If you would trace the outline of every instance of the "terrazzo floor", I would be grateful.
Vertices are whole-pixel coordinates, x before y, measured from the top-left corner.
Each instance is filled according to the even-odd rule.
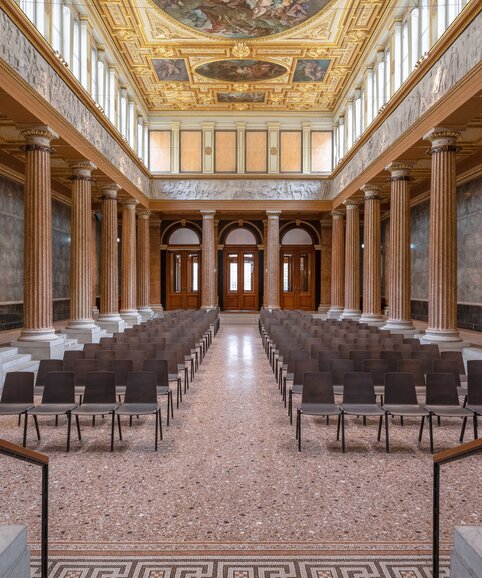
[[[50,455],[50,540],[59,547],[83,543],[98,548],[127,543],[136,550],[156,543],[161,549],[197,543],[207,549],[230,543],[249,550],[262,544],[275,548],[313,548],[316,543],[345,550],[391,546],[409,550],[428,548],[431,542],[432,459],[428,449],[428,431],[421,445],[417,443],[418,423],[407,419],[405,427],[393,423],[391,429],[391,454],[385,455],[384,442],[376,442],[377,426],[372,420],[365,428],[357,418],[347,418],[347,452],[344,456],[336,439],[336,423],[327,426],[324,419],[305,419],[303,423],[303,453],[297,451],[294,426],[290,425],[255,325],[226,325],[221,328],[169,429],[165,427],[165,404],[162,400],[164,439],[157,454],[153,450],[153,419],[134,420],[133,428],[124,427],[124,442],[116,441],[115,453],[109,453],[110,422],[99,420],[95,428],[84,420],[82,442],[78,442],[74,431],[71,453],[65,453],[65,421],[54,429],[52,420],[41,421],[42,442],[37,443],[32,426],[29,430],[28,446]],[[449,543],[455,524],[482,524],[482,460],[472,458],[444,467],[442,477],[442,538]],[[40,475],[33,467],[0,456],[0,524],[28,524],[30,540],[37,543],[40,531]],[[457,445],[460,421],[446,422],[435,430],[436,451]],[[13,418],[0,418],[0,437],[21,443],[21,432]],[[467,441],[473,437],[469,428]]]

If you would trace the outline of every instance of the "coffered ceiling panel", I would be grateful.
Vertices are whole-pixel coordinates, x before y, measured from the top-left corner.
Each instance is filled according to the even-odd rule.
[[[380,19],[392,2],[381,0],[116,0],[93,0],[133,75],[151,111],[183,110],[222,111],[236,110],[279,111],[300,110],[326,112],[331,111]]]

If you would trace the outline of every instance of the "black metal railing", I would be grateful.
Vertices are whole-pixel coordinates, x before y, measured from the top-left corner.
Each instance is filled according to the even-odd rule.
[[[41,526],[41,578],[47,578],[48,572],[48,481],[49,459],[46,455],[25,448],[19,445],[0,439],[0,453],[31,464],[42,467],[42,503]]]
[[[482,439],[478,439],[471,442],[461,445],[457,447],[437,454],[433,456],[434,469],[433,472],[433,578],[439,578],[440,541],[440,467],[445,464],[453,462],[482,452]]]

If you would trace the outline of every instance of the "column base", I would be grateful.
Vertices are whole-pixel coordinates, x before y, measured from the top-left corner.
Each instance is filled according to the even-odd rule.
[[[324,313],[324,314],[328,313],[329,309],[330,309],[330,305],[328,304],[320,304],[318,308],[318,312],[320,313]]]
[[[394,334],[402,334],[408,336],[414,336],[417,331],[410,319],[405,321],[401,320],[392,320],[388,319],[387,323],[381,328],[384,330],[389,331]]]
[[[266,309],[271,311],[272,310],[279,310],[282,308],[278,305],[266,305],[265,308]]]
[[[164,312],[162,304],[151,304],[150,307],[154,313],[158,314]]]
[[[361,315],[361,311],[359,310],[344,309],[340,317],[340,319],[349,319],[357,321],[360,319]]]
[[[468,342],[464,342],[457,331],[451,331],[443,332],[435,330],[431,330],[427,329],[420,339],[422,344],[437,344],[440,350],[449,350],[460,349],[471,346]]]
[[[154,315],[154,311],[149,307],[144,307],[146,308],[140,308],[139,307],[138,312],[141,317],[143,322],[150,320],[153,316]]]
[[[17,347],[20,354],[30,354],[34,360],[51,359],[63,359],[65,348],[65,336],[59,336],[58,334],[54,334],[54,339],[44,340],[35,340],[29,341],[25,339],[11,342],[12,347]]]
[[[100,327],[95,324],[87,327],[77,327],[68,325],[65,330],[65,333],[68,337],[73,339],[77,339],[78,342],[83,344],[88,343],[99,343],[101,330]]]
[[[386,319],[383,315],[369,314],[362,314],[359,320],[359,323],[363,323],[368,325],[371,326],[381,327],[386,324]]]
[[[142,318],[138,311],[136,309],[132,310],[121,310],[120,313],[121,319],[125,322],[127,326],[131,327],[135,325],[140,324],[142,320]]]
[[[95,320],[99,315],[99,310],[97,306],[94,306],[92,309],[92,316]]]
[[[96,322],[100,329],[104,330],[108,333],[116,333],[123,332],[126,326],[125,322],[122,320],[118,314],[114,314],[110,315],[106,314],[100,314]]]
[[[342,314],[344,310],[343,307],[331,306],[333,307],[330,307],[327,313],[327,318],[330,319],[339,319]]]

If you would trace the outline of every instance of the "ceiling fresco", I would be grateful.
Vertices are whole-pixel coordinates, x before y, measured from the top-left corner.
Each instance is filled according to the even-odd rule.
[[[330,112],[334,109],[380,20],[394,9],[397,0],[115,0],[93,0],[94,5],[112,37],[150,111],[257,111],[262,112],[285,111]]]
[[[202,32],[228,38],[258,38],[277,34],[293,28],[314,16],[321,10],[327,6],[331,0],[154,0],[155,4],[171,17],[183,24]]]

